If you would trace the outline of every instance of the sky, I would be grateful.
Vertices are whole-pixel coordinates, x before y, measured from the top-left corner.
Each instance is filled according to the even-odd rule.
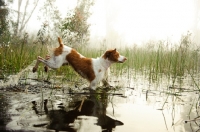
[[[122,0],[97,0],[96,4],[93,8],[94,12],[92,18],[92,30],[91,35],[97,37],[101,36],[102,37],[106,36],[107,30],[112,27],[112,30],[116,31],[122,39],[118,41],[124,41],[129,44],[138,43],[142,43],[143,41],[147,41],[153,39],[157,40],[162,39],[166,40],[169,39],[173,41],[177,41],[180,40],[181,35],[186,33],[191,30],[193,24],[194,18],[194,5],[193,0]],[[109,25],[106,30],[106,25]]]
[[[93,7],[91,7],[91,12],[92,14],[88,21],[91,25],[90,27],[91,35],[91,39],[97,42],[97,43],[105,40],[108,42],[116,44],[117,43],[123,43],[128,45],[132,45],[134,43],[140,44],[145,41],[152,40],[165,40],[169,39],[175,42],[179,40],[182,34],[185,34],[192,29],[193,24],[194,20],[194,0],[95,0],[95,3]],[[38,31],[42,23],[42,22],[37,19],[40,7],[38,6],[29,23],[26,28],[28,30],[34,32]],[[57,5],[64,16],[66,12],[76,6],[76,0],[57,0],[56,6]],[[13,8],[17,8],[16,3],[15,3]],[[41,3],[38,5],[42,5]]]

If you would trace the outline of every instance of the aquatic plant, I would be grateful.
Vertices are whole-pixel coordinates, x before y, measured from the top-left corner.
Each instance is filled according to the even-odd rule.
[[[36,45],[28,42],[27,38],[26,37],[25,35],[23,39],[20,39],[14,38],[7,42],[2,42],[5,44],[1,44],[0,47],[0,64],[1,70],[0,68],[1,74],[2,74],[6,76],[11,74],[15,74],[27,66],[32,63],[32,62],[39,54],[42,55],[46,54],[47,52],[45,48],[43,48],[43,45]]]
[[[196,73],[200,71],[198,71],[199,61],[199,56],[198,47],[195,48],[190,40],[189,41],[190,37],[191,36],[187,35],[183,36],[178,45],[170,46],[173,45],[166,41],[151,42],[147,43],[148,44],[143,47],[138,47],[136,46],[125,49],[124,52],[122,50],[122,54],[129,55],[128,60],[123,66],[133,69],[137,72],[141,72],[142,73],[147,70],[149,75],[150,80],[157,80],[159,74],[163,74],[170,77],[182,76],[186,73],[187,75],[187,69],[188,71]]]
[[[113,65],[110,70],[112,75],[117,76],[126,76],[130,79],[136,77],[136,73],[138,72],[147,77],[151,83],[151,81],[159,81],[164,76],[169,78],[173,78],[174,83],[178,77],[189,73],[192,75],[199,72],[199,47],[194,45],[190,39],[190,34],[186,34],[188,35],[182,37],[179,44],[172,46],[171,41],[150,41],[141,47],[135,45],[126,48],[118,49],[120,53],[129,59],[123,65],[117,64]],[[36,59],[38,55],[44,56],[48,53],[46,45],[40,44],[35,44],[30,42],[26,33],[22,39],[18,39],[14,38],[10,41],[1,45],[0,50],[0,59],[1,75],[3,76],[15,73],[21,70],[31,63],[32,61]],[[54,77],[59,75],[63,76],[62,81],[67,80],[76,81],[81,79],[74,71],[70,66],[64,66],[53,72],[48,72],[46,79],[49,80]],[[81,47],[78,47],[78,51],[85,56],[95,58],[100,56],[104,53],[106,48],[105,44],[99,49],[93,49]],[[42,64],[38,73],[38,78],[44,78],[44,72]]]

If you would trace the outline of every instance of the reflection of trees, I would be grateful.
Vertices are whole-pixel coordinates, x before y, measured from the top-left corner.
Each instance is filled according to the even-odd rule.
[[[190,104],[191,105],[187,107],[189,110],[186,109],[185,111],[189,111],[188,112],[189,115],[187,120],[185,120],[185,129],[188,130],[192,131],[197,132],[200,130],[200,122],[199,107],[199,97],[198,99],[195,97],[194,97],[191,102]]]
[[[5,93],[5,95],[1,95],[0,93],[0,104],[1,102],[0,109],[0,130],[5,130],[6,126],[6,124],[10,121],[11,121],[10,115],[9,115],[7,111],[8,111],[8,101]]]

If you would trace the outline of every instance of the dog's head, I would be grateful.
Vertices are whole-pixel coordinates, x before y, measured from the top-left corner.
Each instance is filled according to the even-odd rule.
[[[116,49],[116,48],[113,50],[108,50],[104,53],[103,57],[104,59],[108,59],[109,61],[122,63],[126,61],[127,59],[127,58],[119,54],[119,53]]]

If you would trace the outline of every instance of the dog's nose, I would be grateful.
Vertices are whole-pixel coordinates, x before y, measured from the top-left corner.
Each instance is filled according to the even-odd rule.
[[[121,56],[118,58],[118,62],[122,63],[126,61],[128,59],[124,56],[119,55]]]

